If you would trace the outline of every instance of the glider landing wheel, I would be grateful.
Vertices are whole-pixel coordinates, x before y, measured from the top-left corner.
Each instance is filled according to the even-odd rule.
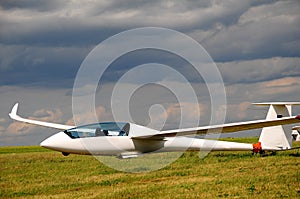
[[[260,150],[259,153],[260,155],[264,155],[265,153],[265,151],[264,150]]]
[[[70,153],[62,152],[63,157],[64,156],[66,156],[70,155]]]

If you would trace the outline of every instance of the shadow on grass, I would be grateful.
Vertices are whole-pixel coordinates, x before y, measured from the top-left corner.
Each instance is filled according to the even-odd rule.
[[[290,156],[295,157],[300,157],[300,153],[298,152],[294,153],[288,155]]]

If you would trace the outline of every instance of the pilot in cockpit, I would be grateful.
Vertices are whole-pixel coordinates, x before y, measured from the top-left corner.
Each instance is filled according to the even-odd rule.
[[[109,133],[108,130],[101,130],[101,128],[96,128],[95,133],[95,135],[96,137],[101,136],[108,136]]]

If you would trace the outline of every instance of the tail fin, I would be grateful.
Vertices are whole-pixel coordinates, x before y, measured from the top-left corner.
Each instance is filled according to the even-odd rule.
[[[265,127],[263,128],[260,135],[259,142],[261,142],[262,148],[262,150],[282,150],[291,149],[292,147],[292,131],[290,126],[286,126],[286,125],[283,126],[279,125],[281,126]],[[269,102],[265,103],[257,103],[254,105],[265,106],[269,106],[269,108],[266,119],[272,119],[284,117],[292,116],[292,106],[295,105],[300,105],[300,102]]]

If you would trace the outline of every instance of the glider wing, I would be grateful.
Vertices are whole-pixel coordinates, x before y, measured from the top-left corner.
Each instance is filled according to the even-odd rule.
[[[18,115],[17,113],[18,107],[18,103],[16,103],[13,107],[11,111],[11,113],[9,113],[9,116],[13,119],[17,121],[24,122],[26,123],[38,125],[46,127],[53,128],[57,129],[64,130],[70,129],[75,127],[76,126],[72,126],[60,124],[46,122],[23,118]]]
[[[283,125],[287,124],[291,124],[300,122],[300,115],[297,116],[278,118],[270,120],[258,120],[242,122],[231,123],[219,125],[207,126],[192,128],[178,129],[172,130],[162,131],[157,134],[153,135],[147,135],[132,137],[135,138],[158,138],[179,136],[183,136],[201,134],[205,134],[210,133],[208,134],[217,133],[227,133],[240,131],[256,129],[265,127]]]

